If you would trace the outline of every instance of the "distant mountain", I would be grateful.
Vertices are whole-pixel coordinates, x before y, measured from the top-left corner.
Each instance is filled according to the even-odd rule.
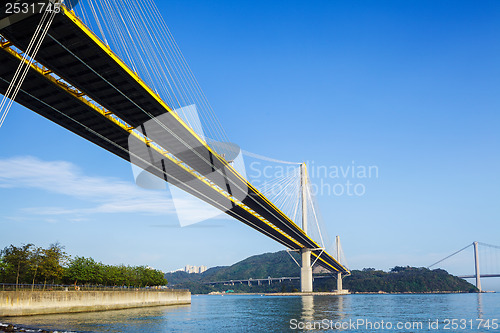
[[[300,276],[300,269],[290,256],[286,251],[281,251],[274,253],[269,253],[253,256],[243,260],[229,267],[219,267],[219,269],[207,271],[203,278],[208,278],[212,281],[217,281],[235,279],[261,278],[291,276]],[[294,257],[299,260],[297,253],[293,253]]]
[[[416,293],[439,292],[478,292],[476,287],[463,279],[456,277],[441,269],[430,270],[426,268],[404,267],[397,266],[388,272],[373,269],[355,270],[351,272],[352,275],[344,279],[343,287],[353,292],[411,292]],[[336,288],[336,281],[324,279],[315,286],[318,290],[325,291]]]
[[[181,271],[164,274],[170,286],[181,289],[189,289],[194,293],[207,293],[217,289],[203,283],[206,282],[245,279],[251,278],[254,279],[272,277],[292,277],[300,275],[300,269],[285,250],[274,253],[268,253],[252,256],[241,261],[231,266],[222,266],[210,268],[206,271],[200,274],[191,274]],[[239,285],[232,288],[241,292],[258,292],[253,290],[248,286]],[[277,284],[275,284],[265,290],[274,291],[280,291],[284,288]],[[298,253],[291,253],[298,262],[300,259]]]
[[[187,282],[205,282],[242,279],[275,277],[292,276],[299,276],[301,270],[286,251],[281,251],[274,253],[267,253],[250,257],[239,262],[231,266],[222,266],[210,268],[206,271],[200,274],[191,274],[181,271],[166,274],[165,276],[171,285]],[[298,262],[300,259],[297,253],[291,253]]]
[[[248,279],[259,279],[271,277],[295,277],[300,276],[300,269],[285,250],[274,253],[267,253],[250,257],[230,266],[213,267],[200,274],[190,274],[182,271],[164,274],[172,288],[190,289],[193,294],[206,293],[213,291],[224,291],[230,289],[236,292],[287,292],[296,291],[301,287],[298,280],[280,283],[264,284],[260,286],[254,285],[237,284],[229,286],[219,284],[215,285],[205,284],[209,282]],[[354,292],[439,292],[443,291],[458,292],[474,292],[478,291],[473,285],[440,269],[432,270],[424,268],[408,267],[395,267],[389,272],[372,269],[357,270],[353,271],[351,276],[345,278],[343,282],[344,288]],[[316,279],[314,285],[314,291],[330,291],[336,289],[336,279],[332,278]],[[299,263],[300,258],[297,253],[291,253]]]

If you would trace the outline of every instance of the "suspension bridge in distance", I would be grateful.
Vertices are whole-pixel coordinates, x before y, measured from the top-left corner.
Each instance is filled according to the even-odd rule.
[[[499,269],[500,263],[499,261],[500,257],[500,246],[492,245],[475,241],[472,243],[442,259],[427,267],[430,268],[436,266],[441,263],[451,258],[456,256],[466,250],[472,247],[474,252],[474,274],[466,275],[459,275],[458,277],[465,279],[475,279],[475,284],[478,290],[482,293],[481,278],[500,277],[500,273],[495,273],[481,274],[480,262],[480,257],[479,245],[486,249],[495,250],[494,257],[484,261],[491,261],[496,265],[494,269]]]
[[[223,149],[210,145],[197,133],[133,70],[71,10],[55,1],[32,1],[50,6],[56,2],[58,10],[14,14],[3,11],[0,16],[0,91],[4,96],[2,107],[7,100],[16,102],[119,157],[198,198],[292,250],[301,253],[301,292],[312,292],[312,266],[318,264],[336,275],[341,289],[342,278],[350,273],[349,269],[317,242],[308,235],[308,178],[305,163],[300,167],[302,204],[300,221],[294,221],[235,169]],[[0,126],[5,118],[6,112],[2,117]]]

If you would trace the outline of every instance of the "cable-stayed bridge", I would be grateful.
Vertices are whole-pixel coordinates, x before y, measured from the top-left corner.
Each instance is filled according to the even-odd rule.
[[[460,278],[467,279],[475,279],[476,287],[482,292],[481,278],[500,277],[500,246],[493,245],[475,241],[472,243],[436,262],[429,266],[427,268],[436,267],[441,267],[444,262],[449,262],[451,259],[456,258],[460,255],[473,248],[474,270],[474,274],[459,275]]]
[[[41,1],[25,1],[28,7],[2,8],[0,15],[0,92],[5,95],[0,106],[0,127],[14,99],[18,103],[78,135],[196,197],[291,249],[301,253],[301,290],[307,292],[312,291],[312,265],[317,264],[337,274],[339,282],[350,270],[341,262],[339,253],[336,258],[328,252],[324,240],[313,240],[308,231],[319,213],[313,202],[305,163],[294,174],[299,181],[296,192],[301,200],[292,205],[292,214],[284,212],[290,203],[277,204],[251,183],[237,169],[232,157],[232,149],[211,108],[157,9],[152,2],[86,0],[71,9],[57,0]],[[200,113],[207,137],[185,113],[193,104],[204,111]]]

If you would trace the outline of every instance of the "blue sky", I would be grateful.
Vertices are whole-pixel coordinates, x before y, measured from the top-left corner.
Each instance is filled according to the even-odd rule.
[[[379,176],[365,179],[327,179],[331,183],[350,181],[362,184],[366,191],[362,196],[323,195],[318,198],[322,213],[331,235],[340,235],[350,268],[374,267],[385,269],[398,265],[426,266],[475,240],[500,245],[500,167],[500,96],[500,3],[495,1],[196,1],[159,1],[158,6],[230,139],[246,150],[284,160],[312,162],[316,165],[345,167],[350,165],[377,166]],[[106,263],[147,264],[168,271],[188,264],[213,266],[231,264],[250,255],[284,249],[276,243],[238,222],[227,219],[217,219],[188,227],[180,228],[167,192],[153,193],[135,187],[130,165],[30,111],[14,104],[0,132],[0,194],[2,213],[0,217],[0,246],[32,242],[42,246],[60,240],[72,255],[91,256]],[[456,273],[473,272],[472,256],[464,267],[452,266]]]

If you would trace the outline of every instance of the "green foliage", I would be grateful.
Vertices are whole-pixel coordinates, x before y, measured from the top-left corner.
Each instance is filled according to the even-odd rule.
[[[2,258],[2,270],[1,274],[2,280],[8,283],[31,283],[32,272],[31,265],[34,261],[35,252],[33,244],[27,244],[19,247],[12,245],[3,249],[0,253]]]
[[[38,248],[31,244],[18,247],[11,245],[0,252],[0,283],[43,283],[44,285],[48,282],[54,284],[60,283],[83,284],[114,286],[132,286],[137,287],[158,286],[167,284],[164,273],[146,266],[105,265],[92,259],[78,256],[72,259],[64,252],[64,247],[58,243],[50,245],[48,249]]]
[[[90,258],[80,257],[78,256],[73,259],[70,262],[64,273],[64,280],[67,282],[71,282],[75,284],[101,284],[103,279],[102,278],[102,274],[103,272],[101,268],[102,264],[97,263],[94,259]]]
[[[42,256],[40,262],[39,268],[40,274],[40,279],[43,279],[44,283],[48,281],[54,283],[61,280],[64,274],[64,265],[68,262],[69,257],[64,251],[64,246],[58,243],[55,243],[50,245],[48,249],[42,249]]]
[[[163,272],[144,266],[126,266],[122,265],[116,266],[110,265],[106,265],[97,262],[91,258],[77,257],[71,260],[65,272],[64,278],[66,283],[83,284],[88,284],[112,286],[128,286],[141,287],[166,285],[167,281],[164,277]]]

